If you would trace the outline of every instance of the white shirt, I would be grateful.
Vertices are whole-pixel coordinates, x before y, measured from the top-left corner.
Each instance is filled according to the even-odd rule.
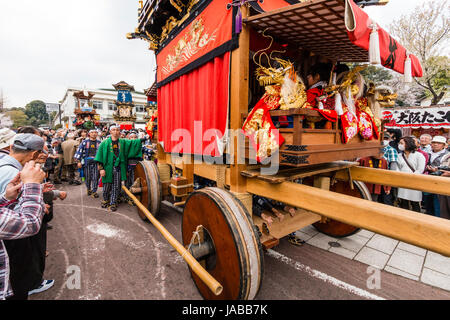
[[[415,153],[410,153],[408,157],[406,157],[408,162],[412,167],[414,171],[411,170],[405,160],[402,154],[399,154],[398,161],[398,167],[400,172],[412,173],[417,174],[423,174],[426,164],[425,157],[419,152],[413,152]],[[409,189],[402,188],[398,188],[398,198],[418,202],[422,201],[422,191],[413,190]],[[411,183],[415,183],[412,180]]]

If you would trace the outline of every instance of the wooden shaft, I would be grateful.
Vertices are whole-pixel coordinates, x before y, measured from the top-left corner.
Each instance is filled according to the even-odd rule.
[[[355,180],[375,184],[411,189],[438,194],[450,196],[450,179],[447,177],[442,177],[430,175],[408,173],[395,171],[371,168],[357,166],[349,169],[351,173],[351,178]],[[347,181],[348,179],[348,173],[345,171],[336,171],[336,179]]]
[[[250,37],[250,31],[249,26],[243,24],[243,28],[239,36],[239,47],[231,52],[230,94],[230,129],[234,131],[242,128],[243,123],[242,114],[248,112],[249,71]],[[246,165],[238,163],[238,158],[245,148],[239,144],[243,142],[234,135],[230,137],[235,140],[232,145],[234,148],[234,159],[230,166],[230,191],[241,193],[246,193],[245,183],[246,185],[246,178],[239,173],[246,170]],[[249,7],[243,5],[241,8],[242,18],[244,19],[249,16]]]
[[[222,285],[204,269],[196,259],[185,249],[183,245],[174,238],[168,231],[150,212],[124,185],[122,188],[126,193],[146,216],[153,225],[157,228],[172,247],[174,247],[187,263],[192,270],[209,288],[215,295],[219,295],[222,293],[223,289]]]
[[[450,257],[450,220],[435,217],[350,196],[291,182],[285,182],[278,184],[272,184],[256,179],[247,179],[247,189],[249,193],[269,198],[297,207],[312,211],[332,219],[381,234],[445,255]]]

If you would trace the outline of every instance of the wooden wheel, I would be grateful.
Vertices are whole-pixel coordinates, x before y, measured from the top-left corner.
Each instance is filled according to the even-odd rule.
[[[248,212],[239,200],[227,191],[217,188],[205,188],[194,192],[187,198],[182,219],[182,236],[184,245],[189,246],[194,232],[199,225],[203,226],[205,241],[209,242],[210,251],[208,255],[199,260],[213,277],[223,285],[223,291],[219,296],[215,296],[205,284],[191,271],[192,277],[201,295],[206,299],[224,299],[228,300],[241,299],[253,299],[259,291],[263,273],[263,253],[258,234]]]
[[[340,238],[347,237],[356,233],[361,229],[335,220],[329,219],[325,223],[317,222],[312,225],[319,231],[327,235],[334,237]],[[371,196],[366,186],[363,182],[357,181],[353,181],[354,189],[352,190],[348,182],[340,181],[338,180],[334,185],[330,187],[330,191],[348,195],[355,197],[364,199],[371,200]]]
[[[141,188],[141,192],[135,195],[141,203],[150,211],[152,215],[156,216],[159,214],[162,198],[162,190],[160,178],[157,166],[153,161],[144,160],[139,162],[136,166],[135,171],[135,179],[140,178]],[[138,213],[142,220],[148,220],[144,213],[138,207],[137,209]]]

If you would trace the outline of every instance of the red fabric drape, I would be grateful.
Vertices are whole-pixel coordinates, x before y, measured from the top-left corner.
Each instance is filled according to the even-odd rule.
[[[378,29],[380,52],[381,62],[383,66],[404,74],[404,66],[406,58],[406,49],[393,38],[382,28],[377,24]],[[348,36],[352,43],[366,50],[369,50],[369,44],[370,34],[372,30],[369,26],[372,24],[371,20],[368,15],[351,0],[347,0],[346,15],[352,15],[354,19],[354,29],[352,30],[347,29]],[[423,73],[421,65],[417,57],[411,54],[410,53],[411,65],[411,73],[413,77],[422,77]],[[351,12],[347,10],[351,8]]]
[[[215,58],[202,66],[174,80],[158,89],[158,113],[159,141],[162,141],[166,152],[178,152],[216,156],[220,155],[215,140],[217,135],[220,139],[226,130],[228,117],[230,52]],[[180,142],[188,142],[188,147],[180,148]],[[187,129],[183,132],[174,132],[178,129]]]

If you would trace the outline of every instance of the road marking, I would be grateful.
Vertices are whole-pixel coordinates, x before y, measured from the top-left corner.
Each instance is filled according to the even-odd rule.
[[[139,249],[145,246],[145,242],[141,241],[136,243],[132,241],[131,237],[128,236],[126,231],[106,223],[94,223],[87,226],[86,229],[98,235],[108,238],[116,239],[124,244],[133,248],[134,249]]]
[[[304,272],[313,277],[323,281],[331,284],[337,287],[345,290],[351,293],[362,297],[367,299],[378,300],[386,300],[386,299],[373,294],[367,291],[342,281],[324,273],[302,264],[278,252],[268,248],[267,253],[268,255],[282,262],[293,267],[297,270]]]
[[[65,264],[65,268],[66,272],[64,274],[64,278],[62,282],[59,290],[56,296],[55,296],[54,300],[58,300],[63,292],[66,286],[67,276],[67,269],[69,265],[69,259],[66,250],[62,249],[59,249],[56,251],[61,252],[62,252],[64,258]]]

